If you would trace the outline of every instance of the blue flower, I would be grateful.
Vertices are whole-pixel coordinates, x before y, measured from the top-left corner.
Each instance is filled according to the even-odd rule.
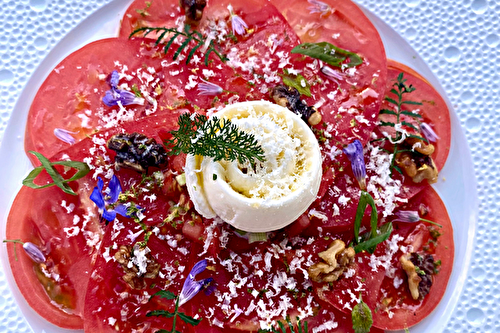
[[[363,153],[363,148],[361,143],[359,140],[355,140],[355,141],[347,146],[343,151],[347,156],[351,163],[351,167],[354,175],[359,184],[359,185],[362,190],[366,190],[366,168]]]
[[[143,105],[144,103],[144,99],[136,96],[135,94],[129,91],[123,90],[118,88],[119,78],[119,74],[115,69],[111,74],[109,78],[108,83],[112,89],[106,91],[105,95],[102,100],[104,104],[110,107],[120,104],[123,105],[121,106],[134,104]]]
[[[194,280],[196,275],[202,272],[206,269],[207,265],[207,260],[201,260],[194,265],[188,276],[185,281],[178,300],[180,306],[182,305],[194,297],[201,289],[205,289],[205,294],[208,295],[214,291],[215,287],[212,283],[213,279],[212,277],[204,279],[198,281]]]
[[[117,177],[114,174],[109,183],[107,190],[103,192],[103,186],[104,184],[102,178],[98,177],[98,184],[93,190],[92,194],[90,195],[90,199],[96,204],[102,214],[102,218],[108,221],[112,221],[116,218],[116,214],[126,217],[130,217],[127,213],[127,207],[122,204],[114,205],[117,201],[120,194],[122,190],[120,183]],[[113,209],[106,209],[106,205],[112,205]],[[105,192],[106,196],[103,195]]]

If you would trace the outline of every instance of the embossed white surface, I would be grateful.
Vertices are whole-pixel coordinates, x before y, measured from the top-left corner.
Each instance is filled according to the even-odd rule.
[[[497,164],[500,160],[500,90],[500,1],[484,0],[441,1],[421,0],[356,0],[381,18],[407,39],[429,65],[444,87],[466,131],[467,138],[472,151],[481,203],[472,261],[465,287],[444,332],[500,332],[500,272],[498,268],[500,255],[499,209],[500,193],[497,189],[500,178]],[[75,26],[94,11],[111,1],[107,0],[0,0],[2,10],[0,24],[0,140],[19,94],[34,70],[52,48]],[[2,270],[0,272],[0,332],[31,332],[15,304]]]

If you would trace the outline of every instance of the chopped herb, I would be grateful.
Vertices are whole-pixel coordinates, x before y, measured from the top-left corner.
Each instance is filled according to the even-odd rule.
[[[131,88],[131,89],[135,95],[136,97],[143,98],[142,94],[138,87],[137,88],[137,84],[133,84]]]
[[[296,316],[296,325],[293,324],[288,316],[285,319],[285,321],[288,326],[290,332],[293,333],[308,333],[308,325],[307,321],[301,322],[300,318]],[[265,332],[282,333],[286,333],[288,332],[287,327],[282,321],[276,321],[278,322],[274,325],[271,326],[273,327],[269,330],[263,330],[261,329],[257,332],[261,333]]]
[[[30,151],[28,152],[36,156],[42,165],[33,169],[22,182],[23,185],[34,189],[40,189],[50,187],[55,185],[62,189],[66,193],[73,195],[77,195],[68,184],[70,182],[82,178],[90,172],[90,168],[86,163],[74,161],[63,161],[51,162],[43,155],[37,152]],[[54,182],[44,185],[38,185],[33,182],[44,169],[45,169]],[[65,179],[53,166],[58,165],[78,170],[72,177]]]
[[[166,54],[173,45],[174,42],[178,37],[185,38],[181,44],[176,50],[173,56],[173,61],[177,60],[178,56],[184,51],[191,42],[196,43],[190,50],[186,58],[186,64],[188,64],[197,50],[206,44],[206,38],[198,31],[190,31],[192,26],[186,24],[183,31],[181,31],[176,28],[154,27],[141,27],[133,31],[129,36],[129,38],[140,33],[143,33],[142,37],[146,37],[149,33],[155,32],[159,34],[159,36],[156,41],[155,45],[162,43],[163,38],[172,32],[173,35],[164,46],[164,53]],[[208,67],[210,53],[215,53],[220,60],[224,62],[228,60],[225,55],[221,54],[216,48],[212,39],[208,45],[204,59],[205,63]]]
[[[146,0],[145,5],[146,5],[144,9],[136,9],[136,12],[142,16],[145,17],[150,15],[147,10],[149,9],[152,3],[153,2],[147,1]]]
[[[257,160],[264,161],[264,152],[253,135],[239,130],[237,126],[227,119],[220,119],[216,117],[209,119],[205,115],[196,114],[192,120],[190,113],[184,113],[178,118],[179,129],[171,132],[173,138],[165,142],[166,147],[170,150],[169,155],[177,155],[181,153],[211,157],[216,161],[224,159],[231,161],[239,160],[237,161],[242,164],[247,161],[253,163]]]
[[[299,45],[292,49],[291,53],[296,53],[306,55],[313,58],[318,59],[330,65],[341,68],[346,66],[349,67],[354,67],[362,64],[363,62],[362,58],[358,54],[342,49],[331,44],[326,42],[320,42],[318,43],[304,43]],[[349,59],[348,63],[344,62]]]

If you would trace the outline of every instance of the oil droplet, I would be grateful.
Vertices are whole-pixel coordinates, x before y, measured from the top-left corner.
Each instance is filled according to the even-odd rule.
[[[478,281],[482,281],[485,279],[486,273],[483,268],[474,268],[471,273],[474,280]]]
[[[33,43],[36,49],[40,50],[44,50],[47,48],[48,42],[46,38],[44,37],[37,37],[34,41]]]
[[[476,308],[472,308],[467,311],[466,317],[468,322],[472,325],[476,326],[480,326],[484,321],[485,317],[484,312],[480,309]]]
[[[471,117],[467,119],[465,123],[466,128],[471,132],[478,132],[481,128],[481,122],[478,118],[474,117]]]
[[[45,0],[30,0],[29,3],[30,7],[35,10],[37,11],[41,11],[45,9],[47,6],[47,1]]]
[[[471,8],[474,13],[479,14],[483,14],[488,8],[488,4],[486,0],[474,0],[471,5]]]
[[[495,47],[499,45],[497,44],[500,44],[500,38],[498,35],[494,34],[491,34],[486,37],[486,41],[487,45],[491,47]]]
[[[473,93],[469,91],[466,91],[462,93],[460,98],[463,103],[469,104],[473,101],[474,97]]]
[[[0,84],[3,85],[7,85],[11,84],[14,80],[14,74],[9,70],[7,70],[3,69],[5,70],[0,70]]]
[[[455,62],[459,60],[460,56],[460,51],[457,47],[451,46],[449,47],[447,47],[444,51],[444,55],[445,59],[449,62]]]

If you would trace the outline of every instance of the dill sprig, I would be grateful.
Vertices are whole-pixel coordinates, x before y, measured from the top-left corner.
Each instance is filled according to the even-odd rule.
[[[288,315],[285,319],[289,329],[291,333],[308,333],[308,324],[306,320],[302,323],[298,316],[297,318],[296,316],[297,323],[296,321],[296,328],[295,326],[291,321]],[[259,333],[263,332],[282,333],[288,333],[287,328],[283,322],[281,321],[277,321],[277,326],[278,326],[280,330],[277,329],[275,324],[271,329],[272,330],[259,330]]]
[[[396,110],[386,109],[381,109],[380,114],[394,115],[396,119],[396,122],[384,121],[380,121],[379,126],[388,126],[396,128],[395,135],[392,137],[385,137],[373,141],[390,141],[394,147],[392,154],[393,154],[391,162],[391,175],[393,168],[402,174],[402,170],[395,163],[397,154],[403,152],[412,150],[406,149],[402,149],[401,145],[406,137],[418,139],[428,143],[428,140],[422,136],[413,134],[404,134],[400,131],[397,130],[396,125],[405,126],[413,129],[418,133],[420,133],[420,129],[416,126],[406,121],[401,121],[402,115],[405,115],[414,119],[419,123],[423,117],[419,114],[403,109],[404,105],[422,105],[421,102],[406,100],[405,95],[411,93],[417,89],[411,85],[407,85],[403,73],[400,73],[390,92],[396,96],[396,99],[386,96],[385,100],[394,105]]]
[[[247,161],[253,164],[256,159],[262,162],[265,160],[264,153],[261,147],[253,135],[239,130],[237,126],[227,119],[220,120],[217,116],[209,119],[204,115],[197,114],[193,116],[188,113],[184,113],[178,119],[179,129],[176,131],[171,131],[172,139],[166,141],[165,143],[170,155],[177,155],[181,153],[211,157],[216,161],[224,159],[230,161],[237,161],[242,164]]]
[[[191,42],[194,42],[194,46],[190,50],[186,59],[186,64],[188,64],[198,49],[206,44],[206,38],[198,31],[190,31],[192,26],[186,24],[182,31],[176,28],[154,27],[141,27],[133,31],[129,36],[130,38],[139,33],[144,33],[143,38],[153,32],[155,32],[159,34],[154,45],[159,45],[165,37],[171,36],[164,47],[164,53],[166,54],[173,45],[175,41],[178,37],[183,38],[181,45],[176,50],[173,56],[174,62],[185,48],[186,49]],[[213,39],[208,43],[204,59],[205,65],[208,66],[209,60],[209,55],[213,52],[218,56],[220,60],[224,62],[228,60],[225,55],[221,53],[217,50]]]

